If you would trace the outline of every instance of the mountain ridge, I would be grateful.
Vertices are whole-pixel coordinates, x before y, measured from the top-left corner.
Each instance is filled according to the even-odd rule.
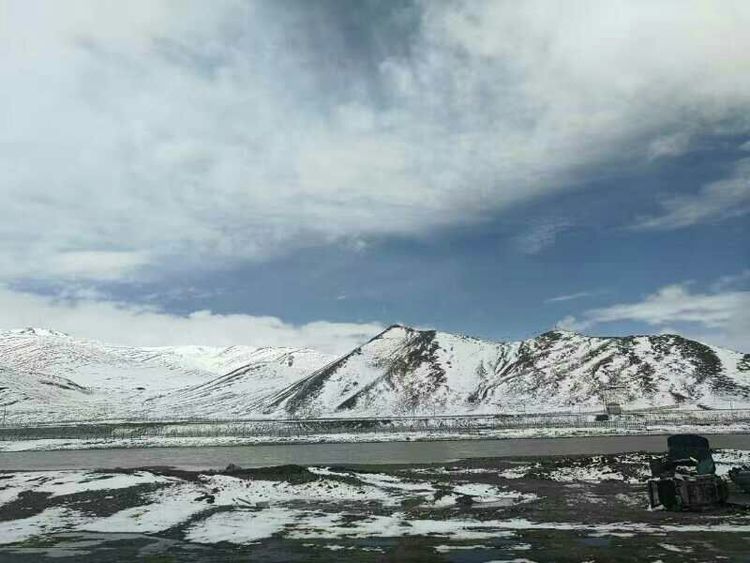
[[[271,414],[280,409],[292,416],[343,413],[362,415],[443,412],[555,410],[580,406],[593,408],[605,400],[604,393],[616,394],[612,388],[622,387],[622,402],[638,407],[709,403],[750,399],[750,374],[744,378],[747,356],[687,339],[678,335],[643,335],[619,337],[589,337],[571,331],[553,330],[527,340],[512,342],[489,342],[472,337],[392,325],[366,343],[273,397],[265,412]]]
[[[236,346],[216,348],[203,346],[143,347],[116,346],[74,337],[51,329],[30,328],[0,331],[0,403],[20,420],[78,418],[160,418],[179,410],[182,417],[260,417],[373,416],[542,412],[577,409],[597,410],[608,400],[620,402],[626,408],[717,408],[731,404],[750,407],[750,356],[691,340],[678,335],[589,336],[558,328],[521,341],[493,342],[474,337],[393,324],[345,354],[336,357],[301,348]]]

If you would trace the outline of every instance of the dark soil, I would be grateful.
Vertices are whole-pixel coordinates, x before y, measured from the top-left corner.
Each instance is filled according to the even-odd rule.
[[[374,515],[403,514],[404,521],[457,519],[488,520],[525,520],[546,526],[498,534],[495,539],[458,540],[435,536],[353,538],[296,540],[273,537],[243,547],[224,543],[206,546],[185,542],[186,531],[194,521],[233,507],[214,506],[210,492],[197,500],[206,504],[192,519],[158,534],[59,534],[37,537],[11,546],[0,546],[1,562],[62,561],[196,561],[350,561],[354,562],[449,561],[464,563],[507,560],[554,561],[750,561],[750,533],[718,531],[682,531],[673,533],[624,530],[618,535],[617,524],[668,525],[750,525],[750,514],[745,509],[727,505],[702,513],[649,511],[645,485],[642,480],[650,454],[630,454],[626,456],[584,456],[512,459],[475,459],[444,465],[342,467],[335,471],[378,472],[426,482],[447,494],[453,485],[468,483],[490,484],[521,493],[532,493],[540,497],[536,501],[509,505],[483,504],[466,495],[447,508],[436,508],[415,495],[404,499],[399,506],[385,506],[374,502],[342,503],[337,508],[325,503],[305,503],[304,510],[340,513],[345,527]],[[0,506],[0,523],[27,517],[53,506],[65,506],[88,515],[103,516],[147,503],[149,494],[170,484],[144,484],[128,488],[77,493],[55,497],[45,493],[24,492],[18,499]],[[231,466],[217,473],[249,480],[257,479],[305,483],[321,478],[304,467],[289,465],[271,468],[247,469]],[[560,468],[596,468],[613,470],[629,481],[616,480],[561,482],[549,478]],[[163,468],[148,468],[158,474],[195,482],[208,472],[193,472]],[[615,534],[596,534],[585,530],[564,528],[564,523],[611,525]],[[525,468],[521,478],[505,478],[500,475],[504,470]],[[329,480],[347,482],[355,477],[325,477]],[[248,511],[264,508],[248,506]],[[4,476],[0,472],[0,490]]]

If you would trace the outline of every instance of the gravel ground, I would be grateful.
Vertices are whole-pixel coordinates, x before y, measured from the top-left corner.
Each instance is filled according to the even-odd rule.
[[[289,466],[261,469],[230,468],[215,472],[180,471],[167,468],[143,468],[138,470],[29,472],[0,473],[0,561],[74,560],[83,561],[330,561],[332,557],[348,561],[447,561],[468,562],[515,561],[748,561],[750,550],[750,512],[728,505],[704,513],[673,513],[649,510],[644,483],[650,454],[636,453],[619,455],[474,459],[450,464],[395,466],[311,467]],[[750,451],[727,450],[715,453],[719,474],[733,465],[750,462]]]

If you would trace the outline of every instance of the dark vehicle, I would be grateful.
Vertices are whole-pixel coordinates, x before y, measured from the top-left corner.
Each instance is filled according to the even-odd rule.
[[[652,508],[663,506],[668,510],[703,510],[724,503],[728,496],[728,488],[726,482],[715,474],[715,466],[708,441],[705,437],[689,434],[673,436],[668,437],[668,452],[665,457],[651,461],[650,466],[653,478],[648,481],[649,502]]]

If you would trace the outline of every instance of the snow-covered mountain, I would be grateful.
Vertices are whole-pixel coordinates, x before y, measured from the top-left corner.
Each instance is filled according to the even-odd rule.
[[[236,417],[387,416],[411,414],[507,413],[597,409],[608,396],[629,409],[670,406],[719,408],[730,406],[750,408],[750,356],[702,344],[676,335],[618,337],[591,337],[565,331],[552,331],[522,342],[490,342],[446,333],[393,326],[339,359],[307,349],[238,347],[214,348],[201,346],[144,348],[108,345],[38,328],[0,332],[0,409],[6,406],[10,421],[144,417]]]
[[[433,331],[422,331],[400,326],[392,326],[363,345],[274,396],[266,408],[267,413],[283,412],[292,416],[460,413],[533,412],[598,408],[608,396],[630,409],[672,405],[718,407],[750,405],[750,356],[706,345],[674,335],[615,337],[590,337],[566,331],[554,331],[520,342],[498,343]]]
[[[197,346],[163,347],[139,347],[117,346],[76,338],[54,330],[29,328],[20,330],[0,331],[0,408],[7,407],[12,420],[106,418],[211,415],[249,415],[251,411],[243,410],[243,402],[256,394],[277,391],[329,361],[331,357],[313,351],[288,348],[259,348],[247,346],[220,348]]]
[[[243,365],[219,377],[213,378],[208,381],[177,390],[148,400],[146,405],[149,411],[156,412],[166,411],[177,405],[192,416],[205,417],[237,417],[258,415],[266,404],[266,398],[293,384],[332,360],[330,356],[308,349],[280,348],[259,348]]]

